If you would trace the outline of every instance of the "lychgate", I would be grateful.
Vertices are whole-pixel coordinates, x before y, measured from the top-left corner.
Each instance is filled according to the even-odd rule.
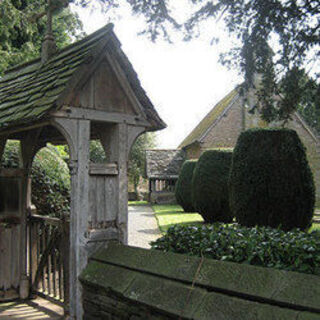
[[[0,154],[1,158],[7,139],[20,140],[21,157],[20,168],[14,169],[0,168],[0,294],[2,298],[16,294],[23,298],[27,297],[41,279],[52,287],[47,289],[64,297],[69,304],[70,317],[80,319],[82,315],[81,296],[81,287],[77,277],[86,265],[90,254],[109,240],[114,239],[126,244],[127,240],[127,164],[130,149],[136,138],[144,132],[162,129],[165,125],[158,115],[142,87],[132,66],[123,52],[110,24],[89,36],[61,50],[51,51],[50,36],[45,39],[50,44],[43,57],[7,71],[4,77],[0,79]],[[70,218],[65,216],[62,220],[49,219],[43,223],[43,229],[39,229],[39,221],[43,218],[32,215],[30,208],[30,171],[35,154],[49,142],[55,144],[68,144],[70,152],[71,192],[71,207]],[[106,154],[107,163],[97,165],[89,162],[89,144],[91,139],[100,139]],[[50,256],[53,248],[58,242],[60,253],[59,259]],[[65,278],[63,291],[59,279],[63,273]],[[62,256],[68,261],[60,261]]]

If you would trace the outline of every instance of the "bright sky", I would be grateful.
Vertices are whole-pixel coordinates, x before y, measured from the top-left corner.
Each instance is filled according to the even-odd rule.
[[[212,35],[208,32],[197,39],[189,42],[176,41],[173,45],[162,41],[153,43],[145,37],[136,35],[144,26],[140,18],[130,16],[129,11],[121,11],[122,17],[113,22],[115,26],[115,32],[122,44],[122,48],[133,65],[144,88],[160,116],[166,123],[168,127],[157,134],[158,148],[176,148],[210,110],[221,99],[241,81],[236,71],[229,71],[218,63],[219,53],[225,49],[228,42],[227,34],[219,33],[225,37],[218,45],[209,45]],[[101,14],[99,10],[76,9],[84,25],[84,29],[88,35],[108,23],[105,15]],[[212,21],[209,26],[213,27]]]

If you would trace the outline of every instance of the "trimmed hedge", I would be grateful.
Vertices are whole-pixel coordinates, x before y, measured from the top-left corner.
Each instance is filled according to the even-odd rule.
[[[212,225],[194,226],[175,226],[168,229],[166,235],[151,243],[153,249],[155,249],[167,252],[172,252],[227,261],[286,270],[312,274],[320,275],[320,231],[315,231],[308,233],[296,229],[289,232],[284,231],[267,227],[257,227],[251,228],[243,227],[237,224],[226,225],[217,223]]]
[[[219,222],[231,222],[233,219],[229,206],[228,183],[232,158],[232,149],[216,149],[214,150],[209,150],[203,153],[199,159],[193,174],[192,189],[192,195],[193,205],[195,209],[203,218],[206,223]]]
[[[195,166],[196,166],[197,160],[188,160],[183,163],[175,189],[175,194],[177,202],[182,207],[185,212],[193,212],[195,211],[192,203],[192,178]]]
[[[233,213],[240,224],[247,226],[261,226],[280,227],[285,230],[296,228],[304,229],[311,226],[315,200],[315,189],[311,170],[308,164],[304,147],[295,131],[288,129],[250,129],[241,134],[234,149],[233,160],[230,176],[230,203]]]

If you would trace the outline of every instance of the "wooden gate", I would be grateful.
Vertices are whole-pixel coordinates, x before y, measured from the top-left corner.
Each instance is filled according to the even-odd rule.
[[[32,283],[32,292],[63,305],[67,309],[69,298],[69,278],[68,274],[69,268],[69,221],[65,219],[60,219],[46,216],[34,215],[30,215],[29,228],[29,243],[30,247],[29,254],[30,272]]]
[[[21,248],[21,218],[22,214],[21,203],[22,181],[24,172],[20,169],[14,169],[0,168],[0,301],[14,299],[19,297],[19,291],[21,272],[21,256],[23,248]]]

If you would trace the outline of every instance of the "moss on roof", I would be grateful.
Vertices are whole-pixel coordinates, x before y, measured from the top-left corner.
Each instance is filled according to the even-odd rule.
[[[0,131],[6,130],[9,127],[33,122],[44,118],[49,111],[56,109],[61,106],[57,105],[58,98],[68,89],[70,81],[77,70],[86,64],[94,63],[96,59],[96,55],[101,54],[103,47],[107,45],[108,50],[114,50],[117,59],[138,99],[143,107],[146,117],[151,125],[151,130],[155,130],[165,128],[165,124],[158,115],[143,89],[137,76],[132,66],[127,58],[120,48],[120,43],[112,31],[113,25],[109,24],[89,36],[79,41],[60,50],[44,64],[38,59],[23,64],[15,67],[7,71],[6,75],[0,79]],[[117,44],[113,49],[110,39]]]
[[[74,73],[84,62],[103,37],[112,29],[112,25],[108,25],[84,39],[73,44],[57,52],[48,62],[44,64],[38,59],[32,61],[8,70],[5,76],[0,79],[0,130],[18,122],[27,122],[39,119],[51,109],[55,107],[55,102],[64,90],[65,90],[70,79]]]
[[[214,107],[203,119],[195,128],[183,141],[179,146],[179,148],[183,148],[188,146],[195,142],[199,142],[201,138],[206,132],[214,123],[219,117],[222,113],[230,104],[236,96],[238,93],[237,88],[233,90],[230,93],[214,106]]]

